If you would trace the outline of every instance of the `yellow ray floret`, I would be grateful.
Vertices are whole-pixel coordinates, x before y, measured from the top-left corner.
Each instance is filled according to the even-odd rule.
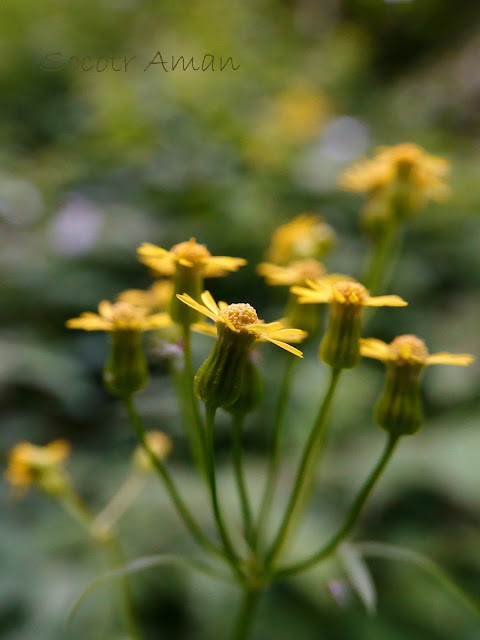
[[[298,341],[307,336],[306,332],[296,329],[286,329],[281,322],[265,323],[259,320],[255,309],[249,303],[239,303],[227,305],[218,305],[208,291],[204,291],[201,296],[203,305],[196,301],[187,294],[176,295],[182,302],[218,323],[225,325],[234,333],[246,332],[254,335],[256,340],[263,340],[268,341],[302,358],[303,353],[286,342],[288,341]]]
[[[364,286],[359,283],[352,280],[348,280],[332,282],[321,280],[316,281],[307,281],[307,287],[294,286],[290,290],[299,297],[298,302],[305,304],[330,303],[335,303],[343,305],[349,305],[375,307],[387,306],[400,307],[406,306],[408,303],[400,297],[395,295],[377,296],[372,297]]]
[[[238,270],[242,266],[247,263],[244,259],[225,256],[212,256],[205,245],[197,243],[193,237],[189,240],[173,246],[169,251],[150,243],[143,243],[137,251],[139,260],[154,270],[157,275],[174,275],[178,265],[189,268],[200,269],[203,277],[219,277]]]
[[[389,344],[374,338],[361,339],[360,344],[360,352],[362,356],[377,359],[386,363],[391,362],[398,366],[418,364],[424,366],[435,364],[448,364],[462,366],[466,366],[472,363],[474,359],[472,355],[468,354],[453,354],[445,352],[440,352],[433,354],[429,354],[425,343],[420,339],[413,335],[406,334],[397,337]]]
[[[98,314],[91,312],[83,312],[79,317],[70,319],[66,323],[67,328],[80,329],[88,331],[144,331],[162,328],[170,325],[172,321],[168,313],[152,313],[149,309],[142,307],[138,307],[123,301],[112,303],[104,299],[98,306]]]
[[[8,458],[8,466],[4,474],[6,480],[13,486],[26,488],[34,482],[39,474],[46,473],[59,467],[70,454],[71,446],[67,441],[59,439],[51,442],[45,446],[36,446],[28,442],[21,442],[14,446],[10,452]]]

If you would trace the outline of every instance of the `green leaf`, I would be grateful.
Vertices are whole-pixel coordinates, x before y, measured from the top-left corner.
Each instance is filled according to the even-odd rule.
[[[368,542],[354,544],[357,551],[364,557],[376,557],[400,561],[410,563],[422,569],[438,581],[443,587],[460,601],[473,613],[480,618],[480,602],[468,593],[451,578],[441,567],[428,557],[418,552],[398,546],[382,543]]]
[[[88,584],[72,605],[67,616],[67,624],[70,624],[83,601],[98,587],[107,582],[121,578],[131,574],[155,567],[160,566],[174,565],[200,572],[218,579],[233,583],[233,580],[209,565],[196,561],[169,554],[158,554],[156,555],[142,557],[132,561],[122,567],[103,573]]]
[[[357,547],[350,543],[343,543],[338,547],[337,554],[352,586],[364,605],[367,612],[372,615],[376,613],[377,597],[375,586],[369,569]]]

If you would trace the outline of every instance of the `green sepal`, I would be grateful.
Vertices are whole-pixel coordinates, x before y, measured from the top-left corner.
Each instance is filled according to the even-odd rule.
[[[148,379],[148,370],[146,360],[143,352],[141,332],[133,330],[110,331],[111,347],[109,358],[104,369],[104,383],[111,392],[122,397],[127,397],[135,393],[144,387]]]
[[[361,337],[362,327],[361,317],[362,307],[358,305],[343,304],[334,302],[330,306],[330,312],[327,330],[320,345],[319,354],[320,359],[328,365],[335,369],[350,369],[355,367],[360,361],[360,350],[359,341]]]
[[[217,327],[217,338],[211,353],[196,373],[194,380],[194,391],[198,398],[207,405],[214,408],[228,408],[236,402],[240,394],[242,386],[242,380],[249,351],[256,337],[245,331],[237,333],[232,331],[222,323],[218,322]]]
[[[260,372],[255,364],[249,356],[246,361],[243,368],[243,372],[241,380],[240,391],[238,398],[234,403],[226,408],[229,413],[240,416],[250,413],[257,409],[263,399],[264,387]]]
[[[419,381],[419,375],[422,367],[418,365],[402,365],[388,364],[384,388],[375,408],[375,419],[378,425],[393,436],[412,435],[420,429],[424,421],[423,410]]]

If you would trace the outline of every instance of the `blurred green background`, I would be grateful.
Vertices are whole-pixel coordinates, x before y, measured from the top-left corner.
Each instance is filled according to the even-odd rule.
[[[358,223],[361,198],[340,192],[335,183],[343,168],[378,145],[412,141],[453,162],[453,199],[420,212],[409,227],[404,253],[389,290],[410,301],[408,309],[379,311],[368,333],[389,341],[398,333],[415,333],[426,340],[431,351],[478,352],[480,311],[479,186],[480,158],[480,7],[475,0],[398,0],[273,0],[170,2],[147,0],[2,1],[0,9],[0,151],[1,313],[0,352],[1,452],[22,439],[42,444],[59,437],[69,438],[74,448],[70,469],[78,488],[92,507],[99,509],[123,479],[135,442],[120,405],[102,389],[101,373],[106,351],[105,335],[66,331],[64,321],[127,288],[149,286],[148,271],[136,261],[135,249],[144,240],[168,247],[193,235],[216,255],[245,256],[250,264],[234,275],[208,283],[216,298],[250,301],[267,321],[281,316],[286,291],[268,289],[254,271],[276,226],[305,211],[322,214],[340,235],[337,250],[327,260],[328,268],[359,276],[368,248]],[[354,537],[405,545],[434,557],[480,599],[480,508],[479,495],[480,407],[479,364],[467,368],[435,367],[425,373],[424,388],[427,422],[421,434],[404,441],[369,504]],[[16,501],[3,481],[0,486],[0,637],[10,640],[118,640],[111,587],[105,586],[83,606],[71,628],[64,625],[65,610],[84,585],[104,569],[104,559],[54,502],[34,491]],[[429,578],[409,566],[371,560],[379,601],[379,615],[367,616],[337,563],[275,586],[263,600],[255,639],[338,640],[473,640],[480,637],[480,622]],[[382,446],[383,436],[370,417],[384,374],[379,363],[368,361],[344,376],[334,409],[333,434],[312,509],[292,555],[317,546],[336,526]],[[177,569],[153,569],[132,578],[135,599],[149,639],[226,639],[238,595],[221,585]],[[153,377],[138,403],[148,426],[167,430],[176,444],[171,466],[199,518],[214,532],[204,492],[191,468],[174,395],[163,360],[152,361]],[[166,551],[196,553],[154,477],[119,529],[129,558]],[[264,473],[268,422],[285,355],[263,347],[260,355],[268,393],[263,408],[248,420],[246,439],[251,493],[258,497]],[[317,407],[325,375],[313,347],[297,370],[290,409],[289,452],[299,451]],[[229,461],[229,423],[223,414],[217,427],[222,497],[233,519],[237,514]],[[201,65],[205,54],[214,55],[213,69],[171,69],[171,56]],[[282,478],[278,498],[288,495],[295,457],[291,453]],[[201,363],[212,343],[199,335],[194,342],[196,363]],[[341,602],[333,600],[327,586],[334,579]],[[167,65],[150,65],[159,50]],[[220,58],[234,62],[220,71]]]

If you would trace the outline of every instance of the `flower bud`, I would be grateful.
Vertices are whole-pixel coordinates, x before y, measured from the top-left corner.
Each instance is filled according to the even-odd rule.
[[[187,267],[177,263],[174,279],[174,294],[171,299],[169,312],[173,321],[187,327],[200,320],[201,316],[199,312],[184,304],[178,299],[176,294],[188,294],[195,300],[199,300],[204,287],[203,276],[203,269],[201,265],[197,265],[192,267]]]
[[[227,408],[234,404],[239,397],[242,389],[242,382],[249,351],[255,340],[255,335],[246,331],[234,332],[225,324],[217,321],[217,338],[211,353],[199,369],[194,379],[194,392],[207,406]]]
[[[110,355],[104,370],[104,381],[107,388],[113,393],[122,397],[127,397],[137,392],[144,387],[148,379],[148,371],[141,340],[141,332],[137,330],[125,329],[110,332],[111,342],[111,348]]]
[[[258,407],[262,400],[264,391],[262,378],[257,367],[253,361],[250,354],[246,360],[243,370],[243,374],[241,379],[240,392],[237,400],[225,409],[232,414],[242,416],[252,412]]]
[[[419,381],[420,375],[423,365],[418,363],[398,365],[394,362],[387,363],[385,385],[375,409],[375,419],[378,425],[393,436],[411,435],[418,431],[423,423],[423,412]]]

